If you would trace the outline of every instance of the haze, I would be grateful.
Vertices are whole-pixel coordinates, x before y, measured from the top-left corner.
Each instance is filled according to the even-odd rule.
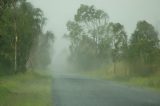
[[[119,22],[124,26],[126,30],[128,35],[130,35],[134,30],[136,26],[137,21],[141,20],[145,20],[153,24],[156,28],[157,29],[159,29],[160,17],[160,13],[159,9],[160,1],[158,0],[28,0],[36,7],[40,8],[44,11],[44,15],[47,17],[48,21],[46,27],[46,29],[53,31],[56,37],[56,40],[54,46],[54,55],[53,59],[52,66],[57,69],[61,67],[58,67],[63,64],[63,66],[64,66],[68,52],[68,43],[63,37],[64,33],[66,33],[66,24],[68,20],[72,20],[76,12],[80,5],[80,4],[95,5],[96,8],[101,9],[108,13],[110,18],[110,21]]]
[[[0,106],[160,106],[160,0],[0,0]]]

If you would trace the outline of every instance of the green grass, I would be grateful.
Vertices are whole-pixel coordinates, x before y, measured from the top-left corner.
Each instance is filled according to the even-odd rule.
[[[160,92],[160,77],[156,75],[152,75],[154,76],[144,77],[133,77],[131,78],[127,81],[126,81],[129,85],[133,85],[143,87],[151,88],[157,90],[159,90]]]
[[[52,78],[50,76],[46,75],[39,74],[31,72],[28,72],[24,74],[17,74],[17,75],[1,77],[0,80],[0,106],[50,106],[52,105],[51,90],[51,80]]]

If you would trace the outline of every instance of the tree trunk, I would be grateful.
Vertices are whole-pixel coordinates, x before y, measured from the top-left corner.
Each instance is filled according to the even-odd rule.
[[[113,63],[114,67],[113,65],[114,69],[114,74],[116,74],[116,62]]]
[[[17,1],[13,0],[13,7],[15,12],[14,15],[14,24],[15,38],[15,47],[14,54],[15,52],[14,57],[14,70],[16,73],[17,69],[17,45],[18,37],[17,30],[16,17],[16,2]]]

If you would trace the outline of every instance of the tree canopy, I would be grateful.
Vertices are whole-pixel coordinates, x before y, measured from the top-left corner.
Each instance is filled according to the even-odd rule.
[[[46,34],[43,34],[43,28],[45,24],[46,20],[43,13],[39,8],[35,8],[31,3],[26,1],[27,0],[1,0],[0,11],[1,12],[0,19],[0,65],[0,69],[6,70],[3,72],[6,73],[14,73],[13,68],[16,61],[17,65],[17,69],[16,72],[21,71],[25,71],[26,69],[26,65],[31,57],[32,54],[35,50],[40,42],[41,42],[40,38],[42,35],[47,37],[43,37],[47,40],[43,41],[48,45],[49,39],[53,39],[54,35],[50,32],[46,32]],[[15,54],[17,59],[15,61]]]
[[[70,53],[71,51],[70,59],[74,64],[76,63],[81,67],[85,68],[89,67],[93,68],[101,66],[103,64],[107,65],[108,64],[113,63],[114,68],[114,72],[116,72],[117,68],[116,69],[118,63],[123,62],[129,64],[128,67],[131,66],[132,69],[130,70],[134,73],[140,73],[145,70],[150,70],[150,72],[157,67],[160,60],[160,59],[156,57],[160,55],[160,49],[158,33],[155,29],[153,25],[144,20],[145,21],[139,21],[135,30],[131,36],[129,37],[126,32],[124,26],[120,23],[109,22],[109,17],[106,12],[102,11],[104,10],[97,9],[92,5],[93,6],[84,5],[82,4],[78,9],[76,14],[74,16],[74,20],[72,21],[68,21],[67,26],[68,31],[66,35],[69,39],[71,43],[70,46]],[[136,72],[134,71],[132,70],[136,70]],[[146,73],[148,72],[144,72],[142,73]]]

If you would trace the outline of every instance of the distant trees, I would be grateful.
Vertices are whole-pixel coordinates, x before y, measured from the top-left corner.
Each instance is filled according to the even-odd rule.
[[[81,62],[86,64],[87,66],[89,63],[90,60],[91,62],[90,63],[95,65],[96,64],[103,64],[102,60],[103,61],[108,62],[112,60],[115,64],[115,61],[121,56],[122,57],[124,50],[127,46],[127,36],[124,29],[123,25],[122,25],[119,23],[109,23],[109,16],[104,11],[97,9],[93,6],[81,5],[79,9],[78,8],[77,13],[73,22],[70,21],[67,23],[68,33],[69,31],[68,36],[72,42],[70,47],[71,49],[71,53],[72,53],[71,57],[74,58],[76,53],[78,53],[77,58],[79,57],[81,59],[76,59],[76,61],[82,60],[84,57],[84,61],[81,61]]]
[[[50,34],[43,34],[43,32],[42,30],[45,23],[46,18],[44,17],[43,13],[40,9],[36,8],[33,7],[33,5],[25,0],[14,0],[15,4],[13,6],[13,0],[1,0],[0,9],[0,56],[0,70],[4,72],[5,73],[10,73],[21,72],[26,71],[26,64],[31,57],[30,57],[32,52],[31,51],[35,50],[40,41],[40,36],[42,35],[46,36],[50,36]],[[15,63],[16,61],[17,67],[15,71],[13,71]],[[15,46],[15,41],[16,43],[16,49]],[[16,31],[15,28],[15,24],[16,26]],[[15,53],[15,48],[16,50],[16,54]],[[15,56],[16,56],[16,60],[15,61]]]
[[[46,69],[49,64],[50,64],[52,59],[51,56],[50,52],[51,52],[50,50],[52,44],[53,44],[55,37],[54,39],[54,34],[50,31],[45,32],[47,33],[42,34],[39,38],[39,42],[37,46],[35,47],[33,51],[34,51],[34,52],[31,57],[32,57],[31,61],[32,65],[32,68],[41,69]]]
[[[160,61],[159,57],[158,57],[160,53],[160,48],[158,34],[154,27],[149,23],[146,21],[139,21],[135,30],[129,39],[125,31],[124,26],[119,23],[117,23],[109,22],[109,16],[102,10],[97,9],[93,6],[81,5],[77,12],[75,16],[74,21],[69,21],[67,24],[68,33],[66,35],[69,39],[71,42],[70,48],[71,54],[70,59],[82,67],[91,67],[100,66],[105,63],[105,64],[113,62],[113,72],[120,71],[117,66],[117,68],[116,69],[116,64],[122,62],[129,64],[127,67],[130,67],[129,71],[136,73],[141,74],[149,72],[153,72],[153,70],[157,70],[158,64]]]
[[[93,6],[81,5],[79,9],[78,8],[77,13],[74,18],[74,21],[69,21],[67,24],[68,32],[67,36],[70,40],[71,42],[70,49],[72,54],[71,56],[72,60],[74,57],[75,61],[76,61],[81,64],[86,65],[86,67],[90,66],[90,65],[95,63],[98,58],[98,56],[100,52],[100,47],[99,49],[100,43],[102,48],[102,42],[101,44],[102,38],[106,36],[104,33],[106,31],[103,31],[108,24],[108,15],[104,11],[97,9]]]

